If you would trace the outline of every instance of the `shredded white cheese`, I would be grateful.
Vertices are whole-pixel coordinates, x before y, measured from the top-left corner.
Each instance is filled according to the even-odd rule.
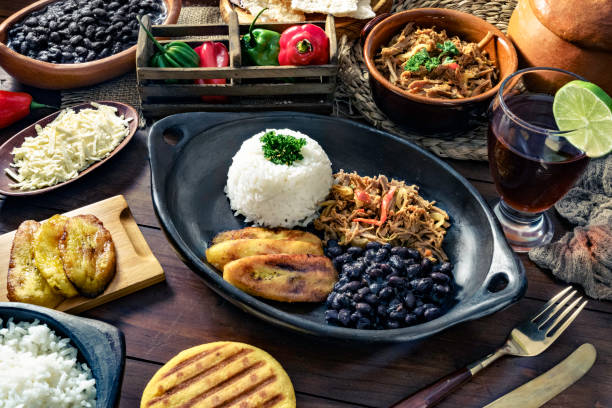
[[[39,125],[35,125],[37,137],[26,137],[22,145],[13,149],[14,161],[10,166],[18,169],[18,173],[8,168],[4,171],[18,183],[10,184],[10,187],[22,190],[32,190],[54,185],[76,177],[80,171],[84,170],[92,164],[103,159],[111,153],[129,133],[129,120],[116,114],[117,109],[111,106],[92,103],[96,109],[84,109],[77,112],[71,109],[66,109],[61,112],[54,121],[43,128]]]

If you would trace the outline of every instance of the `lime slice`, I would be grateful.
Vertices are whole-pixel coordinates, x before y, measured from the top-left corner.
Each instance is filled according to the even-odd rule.
[[[553,107],[553,115],[560,131],[573,131],[564,136],[570,143],[583,151],[590,157],[600,157],[612,151],[612,99],[599,87],[592,83],[578,80],[574,80],[566,84],[558,90],[554,98]]]

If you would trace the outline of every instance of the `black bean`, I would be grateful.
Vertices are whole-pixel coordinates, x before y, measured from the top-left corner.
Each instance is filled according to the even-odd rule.
[[[409,248],[408,251],[408,256],[418,262],[421,258],[420,253],[415,249]]]
[[[401,277],[397,276],[391,276],[388,280],[389,286],[395,287],[398,288],[403,287],[405,284],[405,279]]]
[[[337,246],[329,246],[328,245],[327,250],[329,254],[332,258],[340,255],[343,254],[343,251],[341,247]]]
[[[363,317],[362,313],[358,311],[354,311],[350,316],[350,320],[354,323],[358,321],[359,319]]]
[[[437,307],[430,307],[430,308],[425,309],[423,317],[425,321],[429,321],[434,319],[440,316],[441,314],[441,309]]]
[[[383,262],[387,260],[389,255],[389,251],[387,249],[381,248],[376,252],[375,258],[374,256],[374,261],[379,262]]]
[[[377,301],[378,303],[378,299],[377,295],[371,293],[364,296],[365,303],[366,302],[372,305],[376,305]]]
[[[71,37],[69,41],[71,45],[75,47],[80,44],[83,40],[83,36],[81,35],[75,35]]]
[[[31,17],[27,19],[26,19],[24,23],[25,25],[30,27],[34,27],[38,25],[38,19],[35,17]]]
[[[338,313],[338,319],[339,321],[342,325],[347,326],[350,324],[350,316],[351,314],[349,309],[341,309]]]
[[[363,249],[359,247],[353,246],[347,249],[347,253],[350,253],[353,257],[357,257],[361,255],[363,253]]]
[[[85,59],[85,60],[89,62],[95,60],[96,58],[96,53],[92,50],[90,50],[87,55]]]
[[[393,267],[399,269],[404,269],[404,264],[402,258],[398,255],[391,255],[389,259],[389,264]]]
[[[389,314],[389,318],[395,320],[401,321],[405,319],[406,313],[406,312],[405,308],[401,305],[400,305],[395,308]]]
[[[345,285],[346,291],[351,292],[356,292],[362,285],[363,284],[359,281],[352,281]]]
[[[107,48],[105,48],[101,50],[98,55],[99,58],[104,58],[110,55],[111,54],[109,49]]]
[[[406,268],[406,274],[407,278],[411,279],[415,278],[419,275],[421,270],[420,265],[418,265],[414,264],[416,265],[411,265]]]
[[[88,53],[87,49],[81,46],[77,46],[79,47],[75,47],[75,52],[77,55],[82,56],[86,55]]]
[[[414,315],[419,319],[423,317],[426,308],[424,305],[420,305],[422,306],[419,306],[413,310]]]
[[[378,296],[382,299],[386,299],[390,298],[393,294],[393,289],[389,287],[383,287],[380,291]]]
[[[377,250],[381,248],[382,246],[383,245],[378,242],[373,241],[366,243],[366,250],[372,249]]]
[[[440,265],[440,272],[450,275],[452,271],[452,266],[449,262],[445,262]]]
[[[55,43],[59,43],[61,41],[61,37],[59,33],[57,32],[52,32],[49,37],[51,41],[53,41]]]
[[[417,292],[423,294],[429,291],[432,287],[433,281],[429,278],[420,278],[422,279],[417,279],[410,282],[411,287]]]
[[[411,291],[409,291],[405,294],[404,299],[404,303],[407,308],[412,310],[413,309],[415,308],[416,304],[416,299],[414,295]]]
[[[107,12],[103,9],[99,8],[94,8],[92,11],[93,14],[96,18],[101,19],[106,17],[107,16]]]
[[[377,278],[382,276],[383,275],[383,271],[380,269],[375,267],[372,267],[368,268],[368,275],[372,278]]]
[[[404,321],[407,326],[410,326],[416,324],[418,320],[417,316],[413,313],[408,313],[405,318]]]
[[[37,56],[36,58],[41,61],[46,62],[49,60],[49,56],[47,52],[45,51],[41,51]]]
[[[107,8],[110,10],[114,10],[119,9],[121,5],[120,4],[119,2],[113,1],[107,5]],[[99,6],[96,4],[92,3],[92,6]]]
[[[75,22],[71,22],[68,26],[68,28],[70,32],[75,34],[79,32],[80,30],[78,24]]]
[[[356,310],[363,314],[368,314],[372,312],[372,308],[371,307],[368,303],[361,302],[356,304]]]
[[[432,272],[430,276],[434,281],[439,283],[444,284],[448,283],[450,280],[449,276],[443,273],[439,272]]]
[[[369,249],[365,251],[365,255],[366,259],[371,260],[372,260],[375,258],[376,254],[376,250],[372,249]]]
[[[382,270],[383,274],[383,275],[387,275],[391,273],[392,271],[392,269],[388,264],[384,263],[383,264],[379,264],[378,267]]]
[[[327,310],[325,313],[325,318],[328,323],[333,324],[338,324],[339,322],[338,316],[338,312],[334,310]]]

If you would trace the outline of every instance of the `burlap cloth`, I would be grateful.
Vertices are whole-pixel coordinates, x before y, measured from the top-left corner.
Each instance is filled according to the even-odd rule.
[[[559,214],[575,226],[573,232],[568,232],[557,242],[530,251],[529,256],[538,266],[551,270],[554,276],[566,282],[581,284],[586,294],[596,299],[612,300],[612,154],[605,158],[591,161],[581,179],[555,207]]]

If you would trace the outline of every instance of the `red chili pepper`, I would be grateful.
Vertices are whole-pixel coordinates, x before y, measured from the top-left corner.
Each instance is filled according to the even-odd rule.
[[[0,128],[4,128],[27,116],[32,109],[44,108],[57,109],[57,108],[35,102],[29,94],[21,92],[12,92],[0,90]]]
[[[355,218],[351,221],[356,222],[361,222],[379,226],[382,226],[388,217],[389,207],[393,198],[395,192],[397,188],[396,186],[392,186],[388,192],[383,198],[381,205],[381,220],[359,218]]]
[[[287,28],[281,35],[279,43],[280,49],[278,60],[280,65],[316,65],[327,64],[329,61],[329,40],[322,28],[312,24],[305,24],[301,25],[297,25]]]
[[[459,65],[455,62],[447,64],[448,67],[454,70],[455,69],[459,68]]]
[[[225,67],[229,65],[229,55],[227,49],[223,43],[217,42],[205,42],[194,49],[200,57],[199,67]],[[208,95],[204,95],[200,97],[203,101],[212,103],[219,102],[227,102],[227,96]],[[226,79],[199,79],[195,80],[195,84],[226,84]]]

